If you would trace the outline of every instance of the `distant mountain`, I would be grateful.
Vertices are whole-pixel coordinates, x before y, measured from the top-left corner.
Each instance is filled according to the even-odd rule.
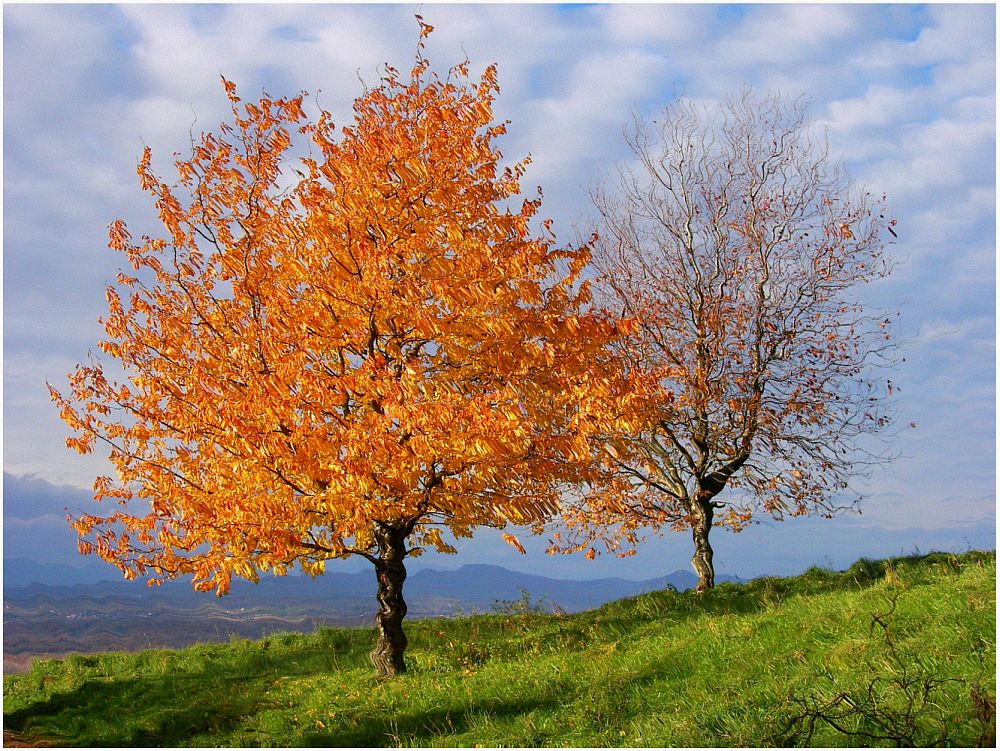
[[[93,494],[89,490],[70,485],[59,485],[51,483],[36,475],[14,475],[4,470],[2,478],[3,498],[3,513],[5,521],[10,518],[30,519],[54,514],[62,521],[67,510],[76,514],[93,507]]]
[[[117,571],[102,561],[91,559],[82,565],[76,566],[60,563],[41,562],[25,558],[4,558],[3,563],[3,585],[5,590],[12,587],[22,587],[34,584],[49,584],[70,585],[93,584],[105,581],[113,581],[120,577]]]
[[[612,600],[670,587],[683,591],[694,586],[697,578],[690,572],[677,571],[663,577],[641,581],[612,578],[585,580],[560,579],[511,571],[496,565],[468,564],[456,570],[423,569],[409,575],[404,586],[407,602],[414,604],[444,600],[464,606],[466,610],[488,610],[498,601],[517,600],[525,590],[533,600],[544,600],[554,607],[569,612],[590,609]],[[59,598],[90,597],[120,597],[128,599],[155,599],[180,604],[203,601],[207,595],[193,591],[187,581],[168,582],[150,589],[139,582],[128,582],[116,577],[116,572],[104,565],[96,569],[34,562],[26,559],[6,559],[4,563],[4,600],[20,600],[37,595]],[[353,573],[329,572],[314,579],[308,576],[264,577],[257,583],[239,579],[233,581],[230,593],[224,600],[231,607],[266,603],[274,605],[313,604],[339,609],[338,602],[355,598],[375,598],[376,582],[372,571]]]
[[[438,599],[443,598],[459,600],[475,608],[489,608],[494,602],[515,599],[526,589],[534,599],[544,598],[568,612],[592,608],[609,601],[671,586],[681,591],[693,587],[697,580],[690,571],[676,571],[666,576],[640,581],[612,578],[585,580],[561,579],[512,571],[496,565],[468,564],[456,570],[421,569],[410,575],[405,582],[406,600]],[[3,560],[3,580],[5,595],[22,596],[19,590],[54,591],[60,595],[79,594],[155,592],[172,599],[204,598],[203,594],[193,592],[188,582],[169,582],[150,591],[136,582],[124,582],[113,568],[100,561],[81,566],[39,562],[22,558]],[[235,579],[228,600],[242,599],[332,601],[345,596],[374,597],[376,586],[372,570],[351,573],[332,571],[314,579],[308,576],[264,577],[257,583]],[[732,577],[720,577],[720,581],[737,581]]]
[[[253,638],[276,632],[311,631],[320,626],[370,626],[374,622],[376,581],[370,566],[361,571],[335,570],[314,579],[307,576],[265,577],[257,584],[240,579],[234,582],[229,596],[222,598],[193,591],[188,581],[169,582],[155,588],[123,580],[115,569],[94,557],[79,557],[75,534],[64,520],[65,509],[74,514],[91,504],[89,491],[69,486],[56,486],[36,476],[3,475],[4,550],[9,557],[3,560],[5,666],[11,662],[23,668],[31,655],[183,646],[198,641],[223,641],[234,637]],[[574,612],[594,608],[610,601],[670,586],[683,590],[695,585],[695,577],[686,570],[642,582],[611,578],[577,581],[514,572],[495,565],[468,564],[457,570],[414,569],[403,587],[411,619],[492,611],[528,597],[530,604],[554,611]]]
[[[417,572],[407,579],[404,589],[408,598],[418,599],[435,595],[458,599],[475,609],[489,609],[495,602],[517,600],[524,589],[534,600],[540,599],[566,612],[575,612],[594,608],[610,601],[672,586],[676,589],[683,590],[693,587],[698,581],[693,574],[685,571],[677,571],[664,577],[642,581],[609,578],[590,580],[567,580],[511,571],[495,565],[469,564],[451,572],[430,569]]]
[[[241,580],[234,582],[229,596],[222,598],[194,591],[188,582],[169,582],[154,588],[127,581],[79,582],[72,567],[10,560],[4,562],[4,655],[11,657],[33,655],[182,646],[197,641],[223,641],[233,637],[254,638],[281,631],[310,631],[322,625],[369,626],[374,621],[376,580],[371,570],[354,573],[333,572],[314,579],[304,576],[262,579],[258,584]],[[493,611],[505,603],[518,602],[525,591],[531,602],[551,611],[578,612],[614,600],[668,587],[687,589],[696,583],[693,574],[681,571],[645,582],[611,578],[583,581],[559,579],[510,571],[494,565],[466,565],[456,571],[420,570],[407,579],[404,589],[410,619]],[[47,582],[57,575],[61,584],[31,583],[20,587],[12,583],[40,576]]]

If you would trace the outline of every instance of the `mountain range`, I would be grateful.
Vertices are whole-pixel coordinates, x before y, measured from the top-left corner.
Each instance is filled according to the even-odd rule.
[[[294,576],[261,579],[259,583],[235,580],[228,596],[220,598],[193,590],[188,582],[170,582],[150,588],[139,582],[86,580],[92,573],[57,564],[41,564],[23,559],[4,560],[4,670],[24,669],[32,656],[182,646],[198,641],[223,641],[233,638],[257,638],[277,632],[311,631],[320,626],[369,626],[374,623],[376,582],[373,572],[330,572],[320,577]],[[607,602],[663,588],[688,589],[697,581],[692,573],[682,571],[643,581],[620,579],[566,580],[511,571],[495,565],[468,564],[456,570],[421,569],[407,578],[404,588],[410,619],[530,609],[552,612],[576,612],[597,607]]]

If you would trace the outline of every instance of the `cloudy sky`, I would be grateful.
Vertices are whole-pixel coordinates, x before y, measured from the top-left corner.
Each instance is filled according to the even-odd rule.
[[[811,564],[846,565],[858,557],[995,545],[995,9],[993,5],[550,5],[425,5],[421,13],[436,29],[426,46],[428,59],[441,71],[468,55],[476,72],[495,60],[502,90],[495,114],[512,122],[501,147],[507,156],[534,158],[523,186],[545,188],[544,212],[568,241],[574,224],[588,215],[586,189],[626,156],[621,133],[634,114],[651,115],[677,95],[712,100],[748,87],[811,97],[814,115],[855,180],[888,197],[899,231],[897,272],[871,292],[884,307],[901,309],[906,362],[891,378],[901,389],[896,405],[902,429],[896,443],[901,457],[862,485],[870,495],[861,517],[762,524],[736,536],[716,533],[718,571],[745,575],[801,570]],[[66,432],[48,398],[44,381],[60,386],[102,335],[95,319],[104,311],[104,289],[121,262],[106,246],[106,227],[113,218],[126,218],[134,234],[157,231],[149,204],[138,188],[134,169],[144,144],[152,147],[161,172],[194,131],[213,128],[227,111],[219,74],[237,83],[245,97],[265,90],[275,96],[319,91],[319,102],[343,123],[364,82],[375,83],[382,62],[405,70],[412,61],[416,35],[413,3],[390,5],[4,5],[4,75],[3,412],[5,556],[38,554],[38,538],[50,560],[71,560],[76,552],[61,517],[63,505],[84,509],[94,475],[106,471],[102,456],[81,457],[63,447]],[[688,566],[689,538],[671,533],[628,560],[547,559],[534,545],[523,559],[490,535],[463,544],[459,557],[425,556],[422,565],[445,567],[484,561],[557,576],[652,576]]]

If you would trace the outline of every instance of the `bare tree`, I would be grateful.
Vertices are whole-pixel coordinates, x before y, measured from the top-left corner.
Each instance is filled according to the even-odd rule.
[[[636,160],[620,167],[617,186],[592,191],[599,218],[594,258],[605,303],[634,322],[634,334],[618,348],[630,380],[636,413],[622,432],[607,435],[601,451],[607,480],[566,506],[570,537],[557,543],[558,550],[582,549],[601,539],[609,549],[630,550],[643,528],[691,529],[699,591],[714,586],[713,552],[708,537],[713,524],[740,530],[761,513],[780,518],[814,513],[829,516],[843,506],[850,477],[887,458],[879,443],[866,440],[888,425],[884,401],[893,389],[889,380],[873,381],[873,374],[892,360],[891,318],[859,301],[859,288],[890,273],[884,252],[895,221],[886,218],[883,201],[855,187],[813,133],[805,103],[775,95],[761,98],[747,92],[715,110],[680,100],[651,122],[638,122],[626,138]]]

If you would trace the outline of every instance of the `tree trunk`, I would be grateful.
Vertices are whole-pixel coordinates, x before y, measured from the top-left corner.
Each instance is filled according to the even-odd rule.
[[[377,640],[376,645],[370,656],[379,676],[393,677],[406,671],[404,657],[407,641],[402,625],[407,610],[402,591],[406,573],[403,560],[406,554],[405,543],[409,530],[378,522],[375,526],[375,539],[379,553],[375,563],[378,586],[377,598],[379,605],[379,611],[376,616]]]
[[[715,587],[714,576],[713,550],[709,542],[709,536],[712,526],[714,511],[714,507],[710,498],[696,498],[692,505],[692,534],[695,550],[692,560],[692,565],[698,577],[697,592],[701,592]]]

